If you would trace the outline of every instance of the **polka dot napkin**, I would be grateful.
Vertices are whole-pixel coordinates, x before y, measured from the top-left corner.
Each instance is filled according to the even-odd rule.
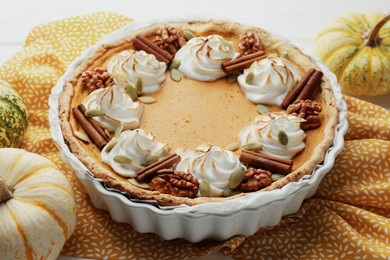
[[[61,160],[59,153],[50,136],[48,119],[48,97],[57,80],[65,71],[70,62],[81,54],[83,50],[92,45],[104,35],[127,24],[131,19],[120,15],[105,13],[97,13],[89,15],[66,19],[38,26],[28,35],[24,48],[0,67],[0,77],[9,82],[23,97],[30,112],[30,122],[23,149],[43,155],[56,163],[72,182],[77,199],[78,215],[76,230],[63,249],[63,255],[93,258],[125,259],[142,258],[177,259],[202,256],[218,250],[239,259],[280,258],[345,258],[352,259],[377,258],[384,259],[390,257],[390,112],[377,106],[350,97],[344,96],[349,108],[348,117],[350,127],[345,137],[345,150],[337,157],[333,170],[325,177],[313,198],[306,200],[299,211],[295,214],[284,217],[279,225],[271,228],[263,228],[251,237],[237,236],[223,242],[209,241],[193,244],[183,240],[164,241],[154,234],[138,234],[130,225],[115,223],[106,212],[94,208],[87,195],[80,190],[72,170]]]

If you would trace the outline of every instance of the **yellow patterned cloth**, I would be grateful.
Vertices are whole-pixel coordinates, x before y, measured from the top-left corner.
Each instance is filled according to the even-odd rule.
[[[390,258],[390,112],[377,106],[350,97],[344,96],[349,108],[348,117],[350,127],[345,137],[345,150],[337,157],[333,170],[325,177],[313,198],[306,200],[300,210],[295,214],[284,217],[278,227],[264,228],[251,237],[237,236],[223,242],[209,241],[193,244],[180,239],[165,241],[153,234],[138,234],[129,224],[119,224],[113,221],[105,211],[95,209],[86,194],[82,193],[72,171],[61,159],[59,153],[50,136],[48,118],[48,97],[57,80],[65,71],[70,62],[80,55],[83,50],[92,45],[104,35],[127,24],[131,19],[120,15],[105,13],[97,13],[89,15],[65,19],[35,27],[28,36],[24,48],[0,67],[0,77],[9,82],[22,95],[30,112],[29,128],[23,146],[26,150],[40,154],[55,162],[71,181],[77,198],[78,214],[76,230],[63,249],[63,255],[93,258],[126,259],[141,258],[172,259],[196,257],[220,250],[238,259],[283,258],[343,258],[352,259],[377,258],[381,259]]]

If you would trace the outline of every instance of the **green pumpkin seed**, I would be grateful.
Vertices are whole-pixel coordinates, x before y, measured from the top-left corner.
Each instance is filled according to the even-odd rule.
[[[254,73],[253,72],[249,72],[246,77],[245,82],[247,84],[251,84],[254,78]]]
[[[288,53],[285,51],[281,53],[281,58],[288,59],[289,57]]]
[[[158,153],[155,154],[158,158],[165,157],[169,155],[169,151],[166,149],[165,148],[161,149]]]
[[[114,162],[121,164],[126,164],[131,163],[133,159],[131,159],[133,158],[127,155],[115,155],[113,158]]]
[[[199,189],[200,195],[205,197],[210,196],[211,192],[211,188],[209,183],[208,180],[204,179],[202,179],[199,183]]]
[[[181,64],[181,60],[173,59],[175,60],[172,60],[169,66],[169,68],[170,70],[177,69],[179,68]]]
[[[271,177],[273,182],[277,181],[285,177],[285,175],[277,173],[273,173]]]
[[[225,150],[234,151],[238,149],[239,147],[239,143],[235,142],[231,143],[227,145],[226,144]]]
[[[231,43],[222,37],[219,38],[221,44],[226,47],[230,49],[233,47]]]
[[[148,189],[149,191],[150,187],[149,184],[145,183],[141,183],[139,182],[135,179],[128,179],[129,182],[134,185],[138,187],[144,189]]]
[[[101,109],[89,109],[91,110],[86,110],[85,112],[85,116],[88,117],[93,117],[102,116],[106,113]]]
[[[176,69],[172,69],[170,72],[170,76],[172,80],[178,82],[182,79],[182,75],[181,72]]]
[[[107,135],[108,137],[112,138],[111,133],[106,129],[104,129],[104,131]]]
[[[122,122],[120,122],[119,126],[116,128],[114,136],[116,138],[120,136],[121,132],[122,132],[124,127],[124,123]]]
[[[137,101],[136,100],[138,96],[138,92],[136,88],[130,83],[125,83],[124,89],[126,94],[130,96],[130,97],[133,101]]]
[[[91,141],[88,136],[83,133],[76,130],[74,133],[77,138],[87,143],[89,143]]]
[[[291,121],[289,122],[295,123],[299,123],[306,122],[306,120],[304,118],[296,117],[294,118],[288,119]]]
[[[244,167],[239,167],[233,172],[229,180],[229,188],[233,189],[239,186],[239,185],[242,181],[244,179],[245,171]]]
[[[255,142],[249,142],[243,145],[242,148],[246,150],[255,151],[260,150],[262,147],[263,146],[262,143],[254,141]]]
[[[241,192],[237,190],[233,190],[229,188],[225,188],[222,192],[222,196],[226,197],[230,197],[241,193]]]
[[[196,36],[192,33],[192,32],[188,30],[184,30],[183,32],[184,38],[188,41]]]
[[[180,147],[178,147],[175,151],[176,154],[178,155],[182,155],[184,153],[184,149]]]
[[[149,61],[148,59],[148,63],[153,69],[158,70],[161,66],[160,62],[158,60],[154,59],[150,59]]]
[[[108,153],[118,144],[118,140],[114,140],[116,139],[112,140],[104,147],[104,151]]]
[[[141,166],[145,167],[154,163],[158,161],[158,156],[156,155],[147,155],[149,156],[145,156],[141,161]]]
[[[137,90],[137,94],[141,94],[143,89],[143,85],[142,80],[141,78],[137,77],[135,83],[135,89]]]
[[[229,75],[228,74],[227,81],[230,83],[235,83],[237,81],[237,77],[240,75],[238,73],[234,73]]]
[[[154,97],[148,96],[143,96],[139,97],[136,99],[143,103],[147,104],[151,104],[156,102],[157,101]]]
[[[277,135],[279,141],[282,145],[286,146],[288,143],[288,137],[286,132],[282,130],[279,130],[278,134]]]
[[[270,112],[270,109],[266,106],[259,104],[256,106],[257,113],[258,112],[261,114],[266,114]]]

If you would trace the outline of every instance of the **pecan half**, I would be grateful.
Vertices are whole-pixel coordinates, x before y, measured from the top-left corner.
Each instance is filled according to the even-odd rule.
[[[287,113],[291,114],[298,117],[302,118],[306,120],[306,122],[302,122],[300,125],[303,130],[306,130],[318,128],[321,124],[321,116],[320,114],[322,110],[321,104],[318,102],[310,100],[296,100],[296,101],[289,105],[287,109]]]
[[[241,56],[244,56],[253,53],[263,50],[264,50],[264,48],[263,44],[260,39],[256,33],[252,31],[248,31],[240,35],[238,46],[239,47]]]
[[[167,51],[173,55],[182,47],[186,44],[186,40],[184,37],[183,32],[173,27],[163,27],[155,33],[155,37],[154,41],[157,46]]]
[[[175,171],[171,169],[163,169],[158,171],[156,176],[151,180],[150,185],[153,189],[160,192],[160,193],[169,194],[176,196],[183,197],[187,197],[191,198],[195,197],[198,192],[199,186],[198,180],[190,174],[182,171]]]
[[[112,86],[114,82],[111,73],[110,73],[105,69],[100,67],[96,67],[93,71],[89,71],[89,70],[83,72],[81,76],[81,80],[86,88],[88,88],[91,92],[95,90],[100,88],[104,88]]]
[[[260,169],[250,168],[248,168],[245,173],[244,179],[243,180],[239,186],[239,188],[243,191],[254,191],[258,190],[263,187],[266,187],[272,184],[272,173],[268,171]]]

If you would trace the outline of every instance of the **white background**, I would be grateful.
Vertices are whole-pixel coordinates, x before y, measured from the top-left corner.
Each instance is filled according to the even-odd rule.
[[[0,65],[23,47],[24,41],[29,31],[35,26],[44,23],[67,17],[101,11],[113,12],[125,15],[138,20],[143,20],[181,16],[204,16],[218,18],[227,18],[235,21],[259,26],[282,35],[290,39],[307,51],[312,52],[316,35],[324,24],[331,19],[348,12],[360,12],[373,11],[390,12],[390,0],[269,0],[265,1],[231,0],[196,0],[192,1],[184,0],[158,0],[154,1],[150,0],[109,0],[68,0],[64,1],[44,0],[0,0]],[[390,95],[365,99],[390,109]],[[213,254],[211,258],[218,258],[220,254]]]

